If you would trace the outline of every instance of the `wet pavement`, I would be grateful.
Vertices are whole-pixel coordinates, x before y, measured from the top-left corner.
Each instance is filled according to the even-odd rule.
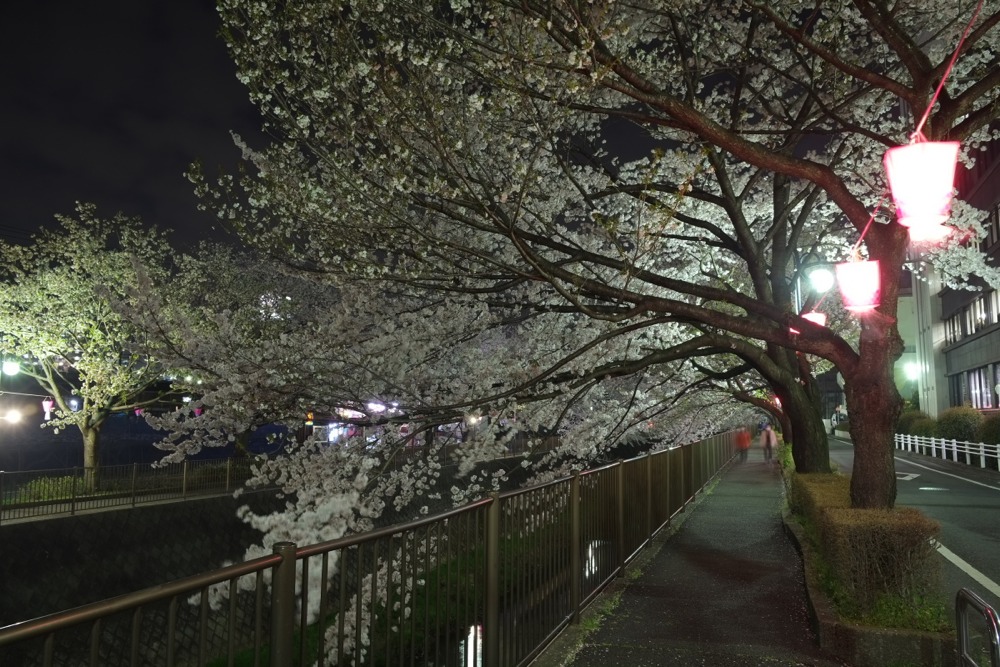
[[[710,665],[719,667],[790,666],[842,667],[846,664],[821,651],[811,626],[801,558],[782,524],[783,486],[778,467],[764,462],[761,450],[754,448],[747,463],[733,463],[722,474],[718,482],[656,539],[652,545],[584,613],[582,622],[565,630],[534,663],[533,667],[568,665],[583,667],[678,665]]]

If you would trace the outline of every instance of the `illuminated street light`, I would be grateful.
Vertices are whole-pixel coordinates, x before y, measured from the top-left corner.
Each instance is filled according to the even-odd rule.
[[[835,273],[827,266],[818,266],[808,271],[808,278],[812,291],[822,294],[830,290],[835,285]]]
[[[7,375],[17,375],[20,371],[20,367],[18,362],[14,361],[4,361],[2,364],[2,374]]]
[[[8,409],[3,415],[3,420],[10,424],[15,424],[21,421],[22,417],[21,411],[17,409]]]

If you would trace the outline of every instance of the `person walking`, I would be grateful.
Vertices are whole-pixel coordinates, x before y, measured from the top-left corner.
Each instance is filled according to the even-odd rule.
[[[770,463],[773,457],[773,450],[777,443],[776,435],[771,425],[767,424],[761,434],[760,442],[763,449],[765,462]]]
[[[736,444],[739,454],[739,461],[742,463],[746,462],[748,457],[748,452],[751,446],[751,436],[749,430],[745,427],[738,429],[736,436]]]

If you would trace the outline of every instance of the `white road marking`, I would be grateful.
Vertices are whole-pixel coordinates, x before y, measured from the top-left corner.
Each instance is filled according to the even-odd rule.
[[[927,466],[899,457],[894,457],[896,461],[898,461],[940,474],[952,477],[972,484],[977,485],[997,491],[1000,491],[999,487],[983,483],[950,473],[944,472],[938,469]]]
[[[983,587],[994,595],[1000,597],[1000,586],[940,543],[934,540],[933,543],[938,552],[944,557],[955,565]]]
[[[903,481],[910,481],[918,477],[920,475],[916,473],[904,473],[896,472],[896,476],[898,480]]]

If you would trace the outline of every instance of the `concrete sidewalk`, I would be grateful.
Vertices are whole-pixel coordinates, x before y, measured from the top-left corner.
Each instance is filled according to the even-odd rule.
[[[675,665],[710,665],[719,667],[790,666],[844,667],[843,663],[822,652],[811,628],[801,558],[782,525],[783,487],[777,464],[765,464],[760,448],[753,448],[748,462],[730,464],[714,487],[684,512],[628,569],[625,577],[612,584],[587,610],[580,625],[567,628],[534,663],[533,667],[568,665],[587,667]]]

